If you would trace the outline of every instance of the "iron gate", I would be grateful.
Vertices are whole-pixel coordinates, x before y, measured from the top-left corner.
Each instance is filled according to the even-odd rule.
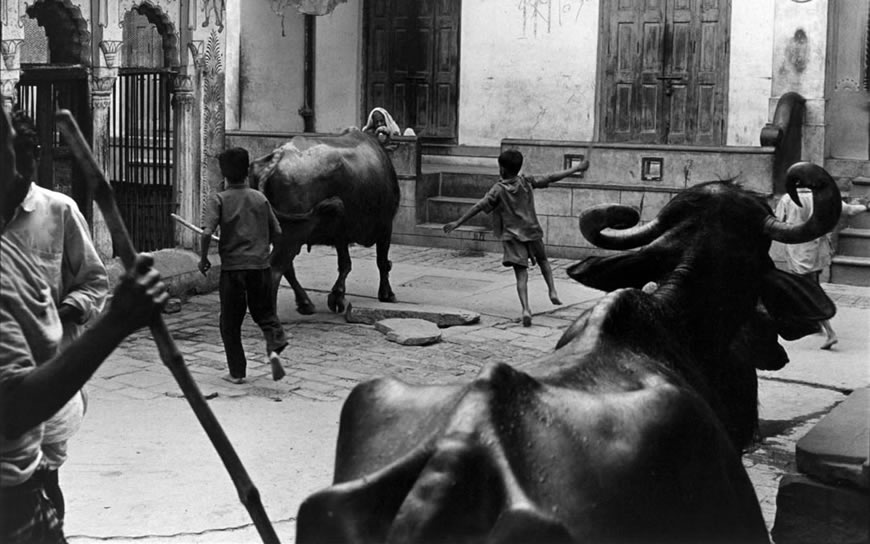
[[[77,165],[56,126],[54,113],[59,109],[70,109],[87,140],[91,141],[91,121],[89,103],[89,90],[86,71],[78,68],[39,67],[33,66],[24,69],[17,87],[17,106],[34,121],[42,149],[40,153],[36,181],[40,186],[66,194],[74,199],[83,215],[91,222],[91,193]]]
[[[176,211],[173,194],[173,167],[172,152],[174,143],[171,101],[172,71],[122,69],[113,90],[109,135],[109,176],[114,190],[119,210],[137,250],[148,251],[174,247],[174,224],[170,214]]]

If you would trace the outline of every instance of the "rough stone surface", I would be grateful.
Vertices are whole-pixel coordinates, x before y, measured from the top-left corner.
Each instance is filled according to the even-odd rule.
[[[813,480],[803,475],[787,474],[781,479],[777,501],[777,509],[775,523],[771,533],[774,541],[778,544],[843,544],[866,543],[870,537],[868,526],[868,511],[870,511],[870,495],[857,490],[827,485]]]
[[[798,441],[796,448],[796,463],[799,471],[823,482],[834,484],[847,483],[868,490],[868,476],[866,467],[870,453],[870,388],[863,388],[855,391],[843,402],[835,408]]]
[[[164,313],[170,314],[180,312],[182,308],[182,303],[180,299],[173,297],[168,300],[166,305],[163,310]]]
[[[459,325],[466,325],[475,323],[480,320],[480,314],[472,311],[454,308],[426,305],[372,302],[364,304],[350,304],[346,311],[346,318],[349,323],[373,324],[379,321],[392,318],[413,318],[425,320],[434,323],[441,328]]]
[[[430,321],[414,318],[391,318],[376,322],[374,326],[379,331],[386,335],[387,340],[403,345],[412,346],[419,346],[432,344],[441,340],[441,331],[435,324]]]

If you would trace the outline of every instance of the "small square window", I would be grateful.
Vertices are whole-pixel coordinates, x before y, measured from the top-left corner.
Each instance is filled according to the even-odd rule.
[[[661,181],[663,178],[663,158],[657,157],[642,157],[641,179],[644,181]]]
[[[569,169],[574,167],[581,163],[585,158],[585,154],[564,154],[563,169]],[[585,172],[580,171],[573,174],[569,177],[576,177],[583,178]]]

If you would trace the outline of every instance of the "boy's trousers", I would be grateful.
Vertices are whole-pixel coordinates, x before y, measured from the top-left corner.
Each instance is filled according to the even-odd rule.
[[[226,354],[229,373],[233,378],[244,378],[246,374],[246,359],[241,339],[241,326],[248,309],[253,319],[262,330],[266,343],[266,354],[274,351],[280,353],[287,344],[285,332],[276,314],[272,298],[270,268],[259,270],[241,270],[221,271],[219,290],[221,307],[220,322],[220,330]]]

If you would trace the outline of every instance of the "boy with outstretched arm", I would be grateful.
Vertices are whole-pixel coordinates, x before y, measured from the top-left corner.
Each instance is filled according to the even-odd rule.
[[[549,291],[549,298],[553,304],[561,304],[555,286],[551,267],[547,258],[543,241],[543,230],[536,215],[533,192],[534,188],[546,188],[551,184],[573,174],[587,170],[591,164],[586,159],[569,169],[536,176],[520,174],[523,162],[523,155],[517,150],[505,150],[498,158],[500,179],[484,196],[457,220],[443,225],[444,232],[449,233],[482,211],[494,214],[494,234],[501,239],[503,247],[503,265],[513,267],[517,283],[517,290],[522,308],[522,324],[527,327],[532,324],[532,314],[529,307],[527,282],[529,261],[533,265],[538,262]]]

